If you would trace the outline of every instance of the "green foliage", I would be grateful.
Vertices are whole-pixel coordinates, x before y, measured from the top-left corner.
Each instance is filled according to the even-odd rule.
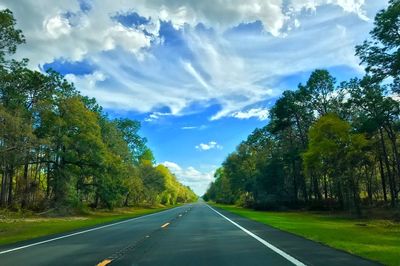
[[[362,63],[366,65],[366,71],[371,74],[376,82],[379,82],[389,77],[394,78],[392,85],[393,90],[400,93],[400,10],[400,2],[397,0],[390,0],[388,8],[379,12],[375,18],[375,27],[370,33],[372,40],[366,40],[363,44],[356,47],[356,53],[361,59]]]
[[[271,109],[269,123],[263,128],[257,129],[226,158],[221,169],[216,172],[215,179],[204,196],[205,199],[221,203],[233,203],[258,209],[280,209],[307,206],[311,208],[345,209],[361,215],[363,202],[371,204],[375,201],[390,199],[392,207],[397,205],[400,167],[399,153],[397,149],[399,125],[399,103],[385,95],[385,90],[366,77],[362,80],[354,79],[334,87],[334,79],[327,71],[317,70],[311,74],[310,79],[305,86],[300,85],[297,91],[285,91],[282,96]]]
[[[4,56],[8,54],[12,54],[16,52],[17,46],[25,41],[24,37],[21,30],[15,29],[16,22],[11,11],[7,9],[0,11],[0,62],[4,64]]]
[[[357,176],[358,172],[356,171],[366,160],[366,149],[368,142],[364,136],[360,134],[352,134],[350,124],[342,120],[333,114],[329,114],[322,117],[310,128],[309,135],[309,145],[308,149],[303,155],[305,171],[310,175],[318,173],[324,180],[332,184],[335,189],[332,192],[339,200],[342,207],[347,206],[354,206],[358,212],[360,207],[359,190],[359,181],[362,176]]]
[[[18,45],[24,41],[21,31],[14,28],[15,21],[10,10],[0,11],[0,171],[1,179],[0,207],[42,209],[52,207],[60,209],[71,208],[81,208],[85,206],[113,208],[120,206],[138,205],[142,204],[151,205],[163,204],[168,205],[196,200],[196,196],[189,188],[180,184],[168,169],[156,165],[152,151],[146,146],[146,139],[139,135],[140,123],[129,119],[120,119],[110,120],[95,100],[80,95],[73,85],[69,83],[58,73],[50,70],[45,74],[27,69],[24,62],[6,61],[3,56],[14,53]]]
[[[331,98],[335,89],[335,78],[331,76],[327,70],[321,70],[319,69],[314,71],[311,75],[304,88],[307,92],[312,109],[316,111],[321,115],[324,115],[332,111],[332,106],[333,102]]]
[[[390,94],[400,91],[399,85],[400,5],[399,0],[391,0],[387,9],[379,12],[375,19],[375,27],[371,32],[372,41],[367,41],[362,45],[356,47],[356,52],[367,67],[367,75],[362,79],[352,79],[337,86],[336,80],[327,70],[319,69],[313,71],[305,85],[299,84],[297,90],[284,91],[270,111],[270,121],[262,129],[257,129],[230,154],[223,163],[223,170],[216,171],[216,180],[210,186],[203,198],[221,203],[234,203],[259,209],[277,209],[305,207],[323,209],[345,209],[361,215],[363,205],[388,204],[394,207],[398,206],[400,187],[400,154],[398,150],[400,125],[400,104]],[[388,86],[381,84],[384,79],[386,83],[391,82],[392,92],[388,91]]]

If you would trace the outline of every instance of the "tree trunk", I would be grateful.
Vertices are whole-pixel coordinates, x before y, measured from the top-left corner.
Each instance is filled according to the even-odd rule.
[[[297,205],[298,201],[298,189],[297,178],[296,171],[295,162],[296,161],[292,160],[292,169],[293,173],[292,171],[293,179],[293,195],[295,204]]]
[[[129,197],[130,193],[128,192],[125,198],[124,202],[124,206],[127,207],[128,207],[129,199]]]
[[[383,193],[384,201],[387,202],[387,198],[386,183],[384,171],[383,166],[382,158],[380,154],[379,155],[379,164],[381,179]]]
[[[396,173],[397,173],[397,179],[400,180],[400,161],[397,146],[396,139],[397,141],[396,135],[393,131],[392,127],[389,125],[385,127],[385,129],[388,135],[392,148],[395,166],[395,167],[393,168],[397,170],[393,172]],[[395,199],[397,202],[398,196],[397,183],[395,179],[393,182],[395,194]]]
[[[386,146],[384,140],[383,131],[382,133],[382,128],[379,129],[380,135],[381,145],[382,147],[383,157],[388,175],[389,179],[389,183],[391,198],[391,205],[393,208],[396,204],[396,200],[395,193],[393,176],[390,167],[390,165],[387,153]]]
[[[50,196],[50,191],[51,193],[50,187],[51,189],[50,182],[51,184],[50,180],[51,176],[50,175],[51,169],[49,161],[47,164],[46,182],[47,183],[46,186],[46,199],[49,200]]]
[[[2,178],[1,189],[0,202],[0,206],[4,207],[6,205],[7,191],[7,171],[5,170],[3,170]]]
[[[319,201],[321,201],[322,197],[319,187],[319,183],[317,178],[316,178],[314,174],[313,175],[313,186],[315,198]]]
[[[14,166],[11,166],[9,169],[8,176],[9,180],[8,195],[8,203],[7,201],[8,206],[12,206],[13,202],[13,184],[14,170]]]
[[[28,194],[29,190],[28,179],[28,161],[26,161],[24,166],[23,179],[24,187],[23,198],[21,202],[21,208],[25,209],[28,204]]]

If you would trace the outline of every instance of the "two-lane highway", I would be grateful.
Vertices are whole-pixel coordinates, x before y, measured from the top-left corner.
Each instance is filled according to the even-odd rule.
[[[236,216],[223,211],[214,209],[204,203],[200,202],[121,222],[48,239],[37,242],[32,242],[0,249],[0,265],[175,265],[304,265],[376,265],[373,263],[292,235]],[[268,239],[270,235],[272,242]]]

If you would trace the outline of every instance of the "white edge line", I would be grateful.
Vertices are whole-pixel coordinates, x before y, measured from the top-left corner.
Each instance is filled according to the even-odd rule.
[[[155,215],[157,215],[164,212],[172,210],[172,209],[168,209],[169,210],[165,210],[158,212],[137,217],[110,224],[105,225],[93,228],[86,230],[73,233],[58,237],[38,242],[18,247],[2,251],[0,251],[0,255],[3,254],[35,246],[62,239],[82,234],[98,230],[117,225],[129,222],[143,218]],[[183,207],[182,206],[174,208],[173,209],[175,209]]]
[[[306,266],[306,265],[288,254],[271,244],[253,233],[230,219],[214,209],[207,204],[205,205],[218,214],[222,217],[227,220],[246,233],[263,244],[270,249],[283,257],[295,265],[300,266]]]

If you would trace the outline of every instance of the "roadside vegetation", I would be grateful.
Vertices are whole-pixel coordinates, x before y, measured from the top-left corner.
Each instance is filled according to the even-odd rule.
[[[400,224],[389,220],[381,219],[359,219],[341,214],[333,214],[317,212],[291,211],[287,212],[257,211],[231,205],[214,204],[215,206],[239,215],[304,237],[327,245],[339,249],[388,265],[400,265]]]
[[[145,205],[154,206],[161,204],[167,206],[193,201],[197,197],[190,188],[179,183],[176,178],[166,167],[156,164],[152,152],[146,144],[146,139],[139,135],[140,122],[128,119],[111,119],[93,99],[82,96],[74,85],[68,82],[58,73],[50,70],[45,73],[31,70],[27,67],[28,59],[17,61],[12,57],[19,45],[25,42],[22,32],[15,28],[16,23],[10,10],[1,10],[0,15],[0,179],[0,208],[11,210],[31,210],[37,212],[42,212],[50,209],[61,214],[68,215],[76,210],[88,208],[113,208]],[[34,224],[51,234],[65,227],[72,228],[74,224],[91,224],[108,219],[94,216],[86,220],[65,223],[60,222],[51,226],[51,222],[32,223],[32,228],[26,231],[26,235],[34,235],[35,228]],[[4,236],[4,230],[12,234],[19,228],[20,222],[11,224],[1,223],[2,232],[0,236],[1,242],[8,241]]]
[[[227,204],[235,203],[241,206],[258,209],[282,210],[295,209],[346,211],[360,217],[368,215],[366,208],[388,208],[393,220],[399,220],[400,163],[399,143],[400,119],[399,95],[400,91],[400,1],[391,0],[387,9],[379,12],[375,18],[375,26],[371,33],[371,38],[354,49],[366,71],[365,77],[339,82],[326,70],[316,69],[305,84],[299,84],[298,88],[285,91],[270,110],[270,120],[265,127],[257,129],[229,155],[215,174],[215,179],[204,196],[204,199]],[[371,236],[370,243],[379,242]]]
[[[11,244],[17,242],[55,234],[70,232],[78,229],[83,230],[86,228],[136,217],[161,211],[173,207],[158,206],[160,207],[131,207],[119,208],[112,210],[105,209],[93,211],[94,210],[81,211],[78,213],[70,214],[67,216],[61,216],[57,213],[48,212],[45,214],[38,214],[27,212],[11,212],[6,210],[0,211],[0,245]]]

